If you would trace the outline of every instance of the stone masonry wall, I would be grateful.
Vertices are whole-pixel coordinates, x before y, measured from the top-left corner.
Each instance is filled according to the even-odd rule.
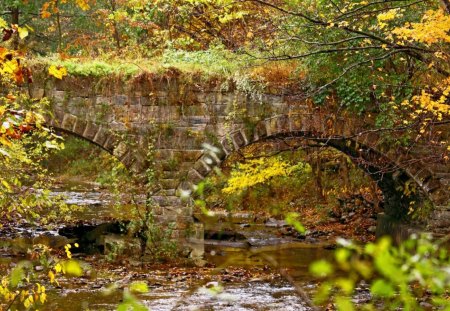
[[[367,170],[379,167],[389,167],[399,172],[391,172],[390,177],[401,183],[412,178],[437,207],[428,222],[435,232],[448,235],[450,224],[450,164],[440,161],[422,162],[423,153],[436,154],[442,151],[416,147],[405,152],[402,148],[386,146],[376,132],[369,131],[373,126],[373,117],[355,118],[311,108],[303,102],[295,100],[282,94],[247,94],[236,89],[232,84],[217,80],[201,81],[175,73],[157,76],[145,73],[127,81],[112,77],[99,78],[70,76],[61,81],[47,79],[33,87],[32,95],[37,98],[45,96],[51,99],[53,115],[47,117],[51,126],[80,136],[98,145],[117,157],[133,172],[142,173],[147,166],[146,157],[149,141],[153,140],[156,147],[156,163],[161,189],[154,198],[159,205],[159,217],[167,221],[178,221],[180,231],[192,222],[190,205],[180,200],[177,193],[180,189],[189,190],[194,184],[202,179],[232,151],[259,140],[276,137],[299,136],[324,142],[365,161]],[[219,148],[219,153],[215,155],[205,153],[202,144],[206,142]],[[450,131],[447,126],[442,132],[448,136]]]

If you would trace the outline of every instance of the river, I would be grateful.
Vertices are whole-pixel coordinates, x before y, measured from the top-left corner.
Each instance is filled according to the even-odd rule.
[[[261,225],[244,224],[239,227],[252,244],[246,246],[220,241],[206,241],[205,250],[205,267],[142,264],[129,258],[121,259],[114,263],[108,261],[100,254],[79,257],[83,262],[85,272],[83,276],[78,278],[60,278],[60,286],[48,288],[49,301],[41,310],[115,310],[123,298],[123,289],[132,282],[137,280],[145,282],[149,288],[149,292],[138,295],[138,299],[151,310],[309,310],[308,304],[298,293],[311,295],[317,283],[308,273],[308,266],[315,260],[332,256],[332,251],[325,248],[323,244],[312,244],[278,237],[268,228]],[[65,195],[67,203],[86,206],[82,219],[88,219],[114,216],[114,210],[109,207],[111,199],[109,195],[96,190],[58,191],[57,194]],[[21,259],[17,256],[11,256],[4,249],[1,264],[4,269]],[[58,236],[54,232],[32,233],[36,236],[40,234]]]

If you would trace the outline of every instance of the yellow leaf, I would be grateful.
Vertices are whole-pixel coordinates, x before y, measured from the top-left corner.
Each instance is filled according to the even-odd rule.
[[[61,80],[63,77],[67,75],[67,71],[66,68],[58,66],[57,68],[55,65],[51,65],[48,71],[50,75],[55,77],[56,78]]]
[[[61,272],[62,271],[62,267],[61,264],[57,263],[59,264],[56,264],[54,268],[57,273]]]
[[[51,271],[49,271],[48,276],[50,280],[50,283],[54,283],[55,279],[55,274]]]
[[[18,31],[20,39],[23,39],[28,36],[29,33],[27,28],[25,27],[18,27]]]
[[[90,7],[86,0],[76,0],[77,5],[83,10],[85,11],[89,9]]]
[[[6,21],[2,18],[0,18],[0,28],[3,29],[8,27],[8,25]]]
[[[73,260],[69,260],[64,263],[65,274],[72,276],[81,276],[83,273],[83,271],[81,267],[77,261]]]
[[[11,191],[11,187],[7,181],[3,180],[1,180],[1,182],[6,189],[10,191]]]
[[[39,299],[42,304],[44,304],[46,300],[46,296],[47,297],[45,292],[43,292],[42,294],[41,292]]]

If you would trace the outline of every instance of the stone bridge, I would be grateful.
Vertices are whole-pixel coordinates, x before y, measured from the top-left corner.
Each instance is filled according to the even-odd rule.
[[[160,189],[153,197],[159,205],[158,216],[167,221],[177,221],[180,229],[192,222],[192,206],[180,200],[179,195],[182,190],[188,191],[234,151],[253,143],[267,140],[295,138],[313,140],[336,148],[348,155],[377,181],[385,197],[384,212],[396,217],[406,214],[411,200],[417,200],[418,196],[406,198],[398,187],[413,181],[420,190],[420,200],[429,199],[433,205],[426,222],[427,229],[438,235],[447,235],[450,231],[450,162],[442,161],[442,154],[448,152],[437,146],[424,145],[417,141],[400,147],[381,137],[382,131],[374,129],[373,117],[367,114],[356,119],[345,115],[312,108],[304,102],[274,90],[269,94],[250,94],[240,91],[233,84],[215,79],[203,80],[173,72],[169,69],[167,73],[159,75],[143,73],[126,81],[116,77],[81,77],[67,76],[64,80],[34,79],[43,82],[34,86],[31,92],[36,99],[46,95],[51,101],[53,114],[47,118],[51,127],[83,138],[97,145],[115,156],[135,174],[142,173],[148,166],[146,156],[150,143],[155,146],[155,159]],[[442,125],[433,132],[442,136],[428,139],[438,141],[449,138],[450,128],[448,124]],[[217,148],[214,153],[202,147],[205,142]],[[392,135],[403,134],[399,130]]]

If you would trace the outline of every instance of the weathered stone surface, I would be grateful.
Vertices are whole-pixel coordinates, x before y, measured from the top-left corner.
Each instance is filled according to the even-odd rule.
[[[108,137],[108,130],[102,127],[100,127],[100,128],[95,136],[93,140],[94,142],[101,146],[105,143]]]
[[[59,91],[55,90],[53,93],[53,99],[57,105],[59,104],[63,104],[65,102],[66,98],[66,92],[64,91]]]
[[[84,132],[82,136],[86,138],[91,141],[95,140],[94,139],[94,138],[99,130],[99,126],[91,122],[88,122]]]
[[[77,117],[73,115],[69,114],[65,114],[63,119],[61,123],[61,127],[66,130],[71,131],[73,131],[75,125],[77,121]]]
[[[142,76],[130,85],[114,79],[98,81],[91,77],[71,77],[67,80],[35,86],[30,93],[38,99],[45,94],[52,99],[53,115],[45,117],[49,125],[75,134],[102,146],[123,162],[136,175],[145,171],[147,164],[146,154],[149,141],[155,140],[155,160],[162,189],[159,200],[164,206],[160,212],[163,216],[165,206],[177,209],[181,203],[174,199],[173,195],[191,191],[193,186],[209,174],[213,167],[220,164],[228,155],[253,142],[290,136],[315,140],[331,145],[349,154],[365,169],[372,168],[387,171],[393,187],[400,186],[407,180],[413,179],[436,206],[450,206],[450,164],[442,159],[429,161],[430,155],[445,154],[438,146],[431,147],[422,145],[420,141],[410,147],[394,146],[381,142],[378,133],[366,130],[373,129],[374,116],[363,115],[357,118],[350,118],[337,111],[326,111],[312,108],[275,90],[270,95],[250,96],[234,91],[224,92],[218,82],[204,85],[200,83],[190,84],[182,83],[175,78],[169,80]],[[447,224],[450,215],[440,210],[430,217],[430,224]],[[450,130],[449,125],[439,126],[441,140],[449,136]],[[207,148],[202,152],[202,145],[205,141],[218,148]],[[446,230],[441,225],[439,233]]]
[[[82,136],[85,130],[87,125],[87,121],[81,119],[77,119],[77,121],[73,129],[74,133],[75,133],[80,136]]]

